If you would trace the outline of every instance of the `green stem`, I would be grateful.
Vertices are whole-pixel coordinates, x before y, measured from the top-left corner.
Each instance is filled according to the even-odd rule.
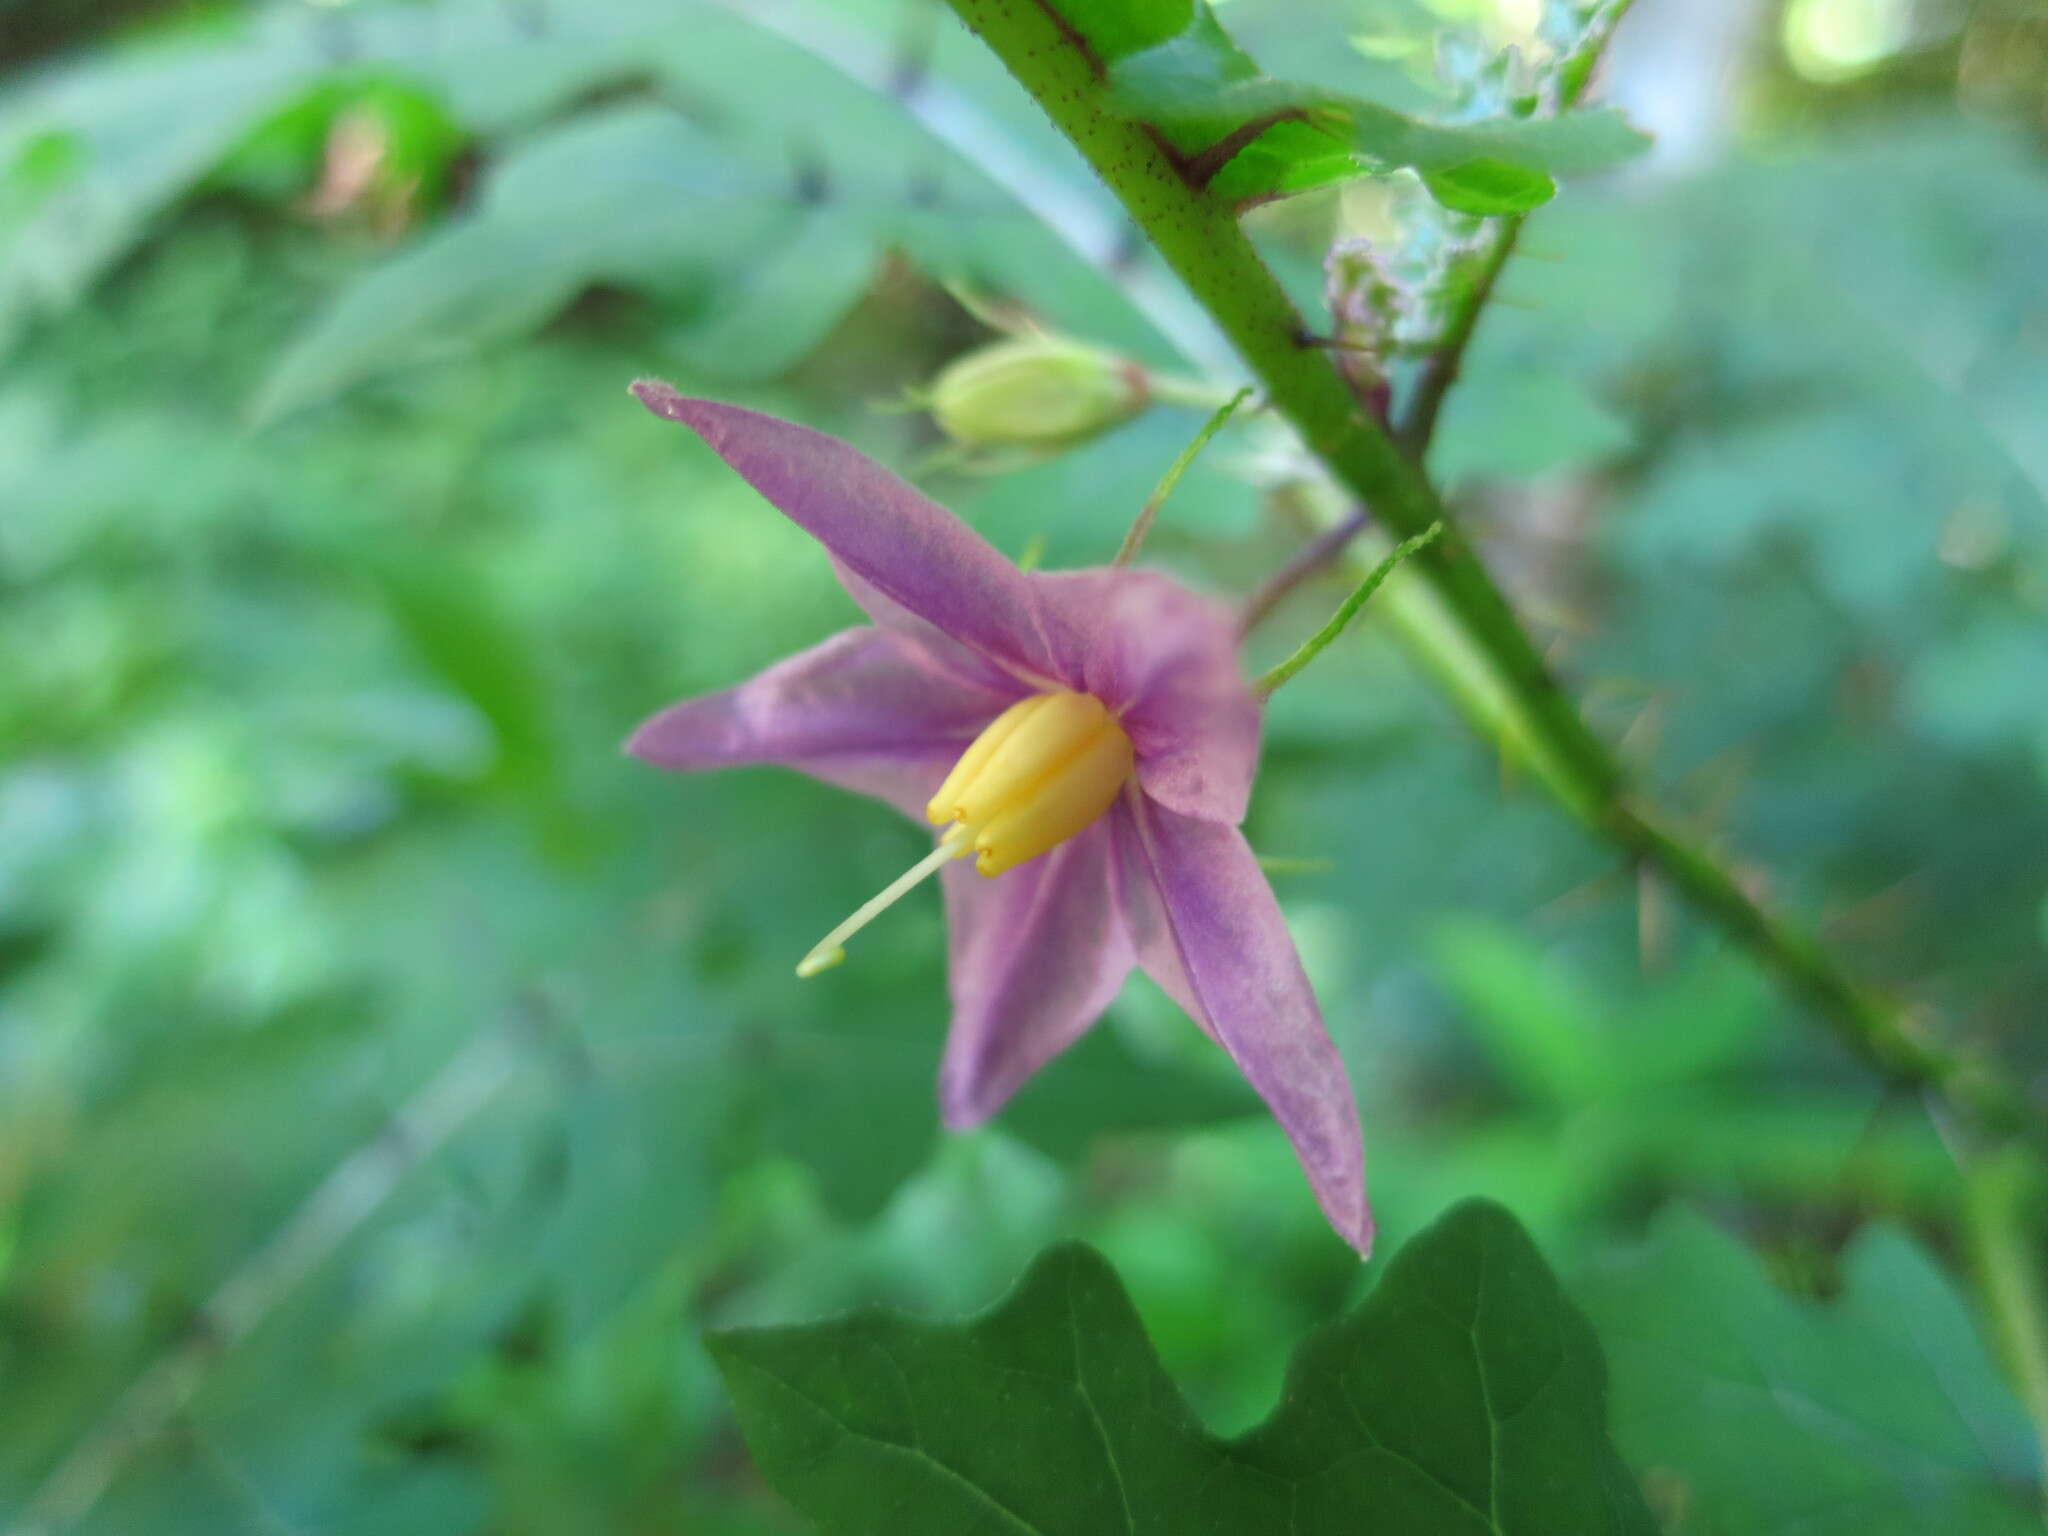
[[[1429,545],[1442,535],[1444,525],[1437,523],[1423,533],[1404,541],[1389,552],[1343,602],[1330,620],[1284,661],[1271,669],[1253,684],[1253,690],[1262,700],[1297,674],[1340,635],[1374,593],[1399,564]]]
[[[2015,1146],[1981,1159],[1969,1172],[1966,1215],[1970,1245],[1998,1345],[2033,1422],[2044,1465],[2048,1469],[2048,1297],[2043,1293],[2042,1266],[2048,1255],[2048,1203],[2038,1166]],[[2048,1518],[2048,1482],[2044,1482],[2042,1497],[2043,1518]]]
[[[1619,765],[1560,688],[1414,457],[1365,411],[1326,351],[1316,346],[1295,308],[1240,226],[1236,214],[1154,130],[1104,110],[1104,69],[1051,0],[950,0],[957,15],[986,42],[1100,176],[1250,366],[1272,408],[1287,420],[1340,484],[1395,538],[1414,538],[1442,521],[1446,532],[1403,569],[1419,578],[1491,676],[1515,728],[1531,743],[1559,797],[1633,857],[1651,861],[1802,994],[1815,1001],[1838,1036],[1891,1079],[1944,1093],[1987,1131],[2004,1134],[2032,1123],[2031,1106],[2002,1082],[1913,1034],[1896,1011],[1872,999],[1843,975],[1807,935],[1761,908],[1710,854],[1625,800]]]

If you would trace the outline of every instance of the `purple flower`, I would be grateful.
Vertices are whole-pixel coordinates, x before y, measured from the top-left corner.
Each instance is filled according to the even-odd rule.
[[[781,420],[641,381],[632,390],[655,414],[690,427],[756,489],[825,547],[845,588],[874,623],[844,631],[726,691],[677,703],[640,727],[628,749],[649,762],[682,772],[770,762],[885,800],[919,821],[947,827],[931,853],[806,955],[798,973],[808,976],[837,963],[851,934],[932,871],[940,870],[950,926],[952,1020],[939,1081],[943,1120],[954,1129],[978,1125],[1101,1015],[1136,963],[1225,1049],[1281,1123],[1330,1222],[1363,1254],[1372,1240],[1355,1099],[1271,890],[1241,832],[1258,750],[1260,707],[1240,671],[1229,613],[1159,573],[1113,568],[1026,574],[953,515],[841,441]]]

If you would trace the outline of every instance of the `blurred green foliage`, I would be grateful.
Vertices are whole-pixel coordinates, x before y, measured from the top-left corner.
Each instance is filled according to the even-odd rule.
[[[945,1001],[936,903],[906,906],[830,981],[795,985],[793,958],[918,847],[887,810],[771,772],[670,780],[618,755],[629,727],[673,696],[719,686],[856,618],[811,543],[624,396],[647,371],[830,428],[909,468],[933,445],[922,422],[874,411],[981,335],[939,281],[1005,296],[1088,341],[1182,367],[1141,254],[1105,272],[1053,236],[964,145],[999,145],[1100,216],[1063,146],[943,15],[887,0],[782,6],[365,2],[205,10],[23,70],[0,85],[0,1435],[0,1528],[32,1514],[60,1532],[788,1532],[804,1528],[752,1472],[697,1331],[885,1302],[948,1315],[987,1304],[1049,1240],[1085,1235],[1122,1275],[1163,1361],[1208,1424],[1235,1432],[1270,1410],[1293,1342],[1365,1286],[1237,1081],[1163,997],[1141,984],[989,1132],[942,1139],[931,1099]],[[1534,219],[1447,412],[1437,461],[1544,640],[1646,777],[1873,977],[2030,1078],[2048,1068],[2048,437],[2048,317],[2038,280],[2048,198],[2038,134],[1972,115],[1971,30],[2022,25],[1970,7],[1932,51],[1825,90],[1772,71],[1750,143],[1708,171],[1570,189]],[[1684,1226],[1641,1261],[1727,1281],[1607,1282],[1659,1207],[1702,1204],[1761,1248],[1793,1288],[1833,1290],[1849,1234],[1883,1217],[1952,1252],[1958,1175],[1918,1108],[1889,1101],[1731,953],[1478,749],[1400,649],[1369,622],[1276,697],[1251,833],[1262,853],[1328,863],[1275,876],[1365,1109],[1375,1193],[1390,1245],[1473,1192],[1514,1208],[1603,1324],[1704,1315],[1740,1338],[1806,1337],[1750,1259]],[[1009,477],[932,483],[1010,553],[1098,564],[1200,416],[1168,409]],[[1677,1532],[1795,1531],[1805,1506],[1740,1502],[1755,1418],[1658,1406],[1669,1332],[1616,1325],[1617,1439]],[[1872,1307],[1934,1328],[1999,1434],[1992,1472],[1925,1484],[2018,1511],[2036,1468],[1955,1298],[1906,1238],[1851,1249],[1848,1318],[1811,1340],[1814,1401],[1851,1391]],[[1276,74],[1317,77],[1360,36],[1352,87],[1409,113],[1430,109],[1430,38],[1473,6],[1233,3],[1232,28]],[[1244,483],[1269,441],[1252,428],[1222,440],[1183,482],[1149,548],[1195,581],[1240,592],[1306,536],[1298,507]],[[1796,1478],[1843,1465],[1842,1509],[1868,1509],[1870,1458],[1795,1412],[1770,1437]],[[1290,275],[1374,194],[1351,188],[1261,216]],[[1275,661],[1335,597],[1306,592],[1253,645]],[[922,115],[873,90],[915,65],[955,95]]]
[[[1965,1306],[1933,1263],[1898,1231],[1878,1227],[1860,1233],[1843,1256],[1841,1293],[1825,1308],[1786,1297],[1739,1246],[1695,1217],[1675,1213],[1661,1222],[1649,1242],[1588,1282],[1589,1302],[1621,1365],[1613,1385],[1617,1438],[1672,1507],[1676,1528],[1706,1533],[1785,1529],[1892,1536],[1963,1531],[1988,1536],[2039,1530],[2039,1512],[2028,1503],[2039,1472],[2032,1430],[1986,1354]]]

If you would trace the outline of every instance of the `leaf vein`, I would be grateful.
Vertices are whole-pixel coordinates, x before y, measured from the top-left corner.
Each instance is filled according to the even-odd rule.
[[[788,1381],[755,1362],[742,1358],[735,1361],[806,1404],[850,1440],[907,1458],[933,1469],[979,1501],[1024,1536],[1048,1535],[964,1474],[937,1458],[921,1445],[906,1445],[853,1428],[828,1407]]]

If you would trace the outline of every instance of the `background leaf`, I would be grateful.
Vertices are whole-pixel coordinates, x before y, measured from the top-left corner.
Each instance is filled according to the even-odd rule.
[[[715,154],[712,141],[674,112],[635,104],[592,114],[525,144],[496,167],[474,214],[396,257],[354,287],[280,359],[257,398],[256,415],[266,419],[330,396],[371,373],[516,333],[542,323],[587,287],[602,281],[680,291],[777,243],[779,216],[750,195],[753,182]]]
[[[1798,1300],[1781,1291],[1750,1254],[1699,1217],[1667,1217],[1638,1257],[1594,1277],[1584,1291],[1612,1358],[1617,1438],[1633,1464],[1653,1471],[1687,1532],[1899,1536],[1967,1531],[1988,1536],[2038,1530],[2038,1514],[2030,1507],[2040,1471],[2032,1427],[1987,1354],[1968,1310],[1927,1256],[1900,1232],[1876,1228],[1860,1236],[1843,1259],[1841,1296],[1829,1304]]]

